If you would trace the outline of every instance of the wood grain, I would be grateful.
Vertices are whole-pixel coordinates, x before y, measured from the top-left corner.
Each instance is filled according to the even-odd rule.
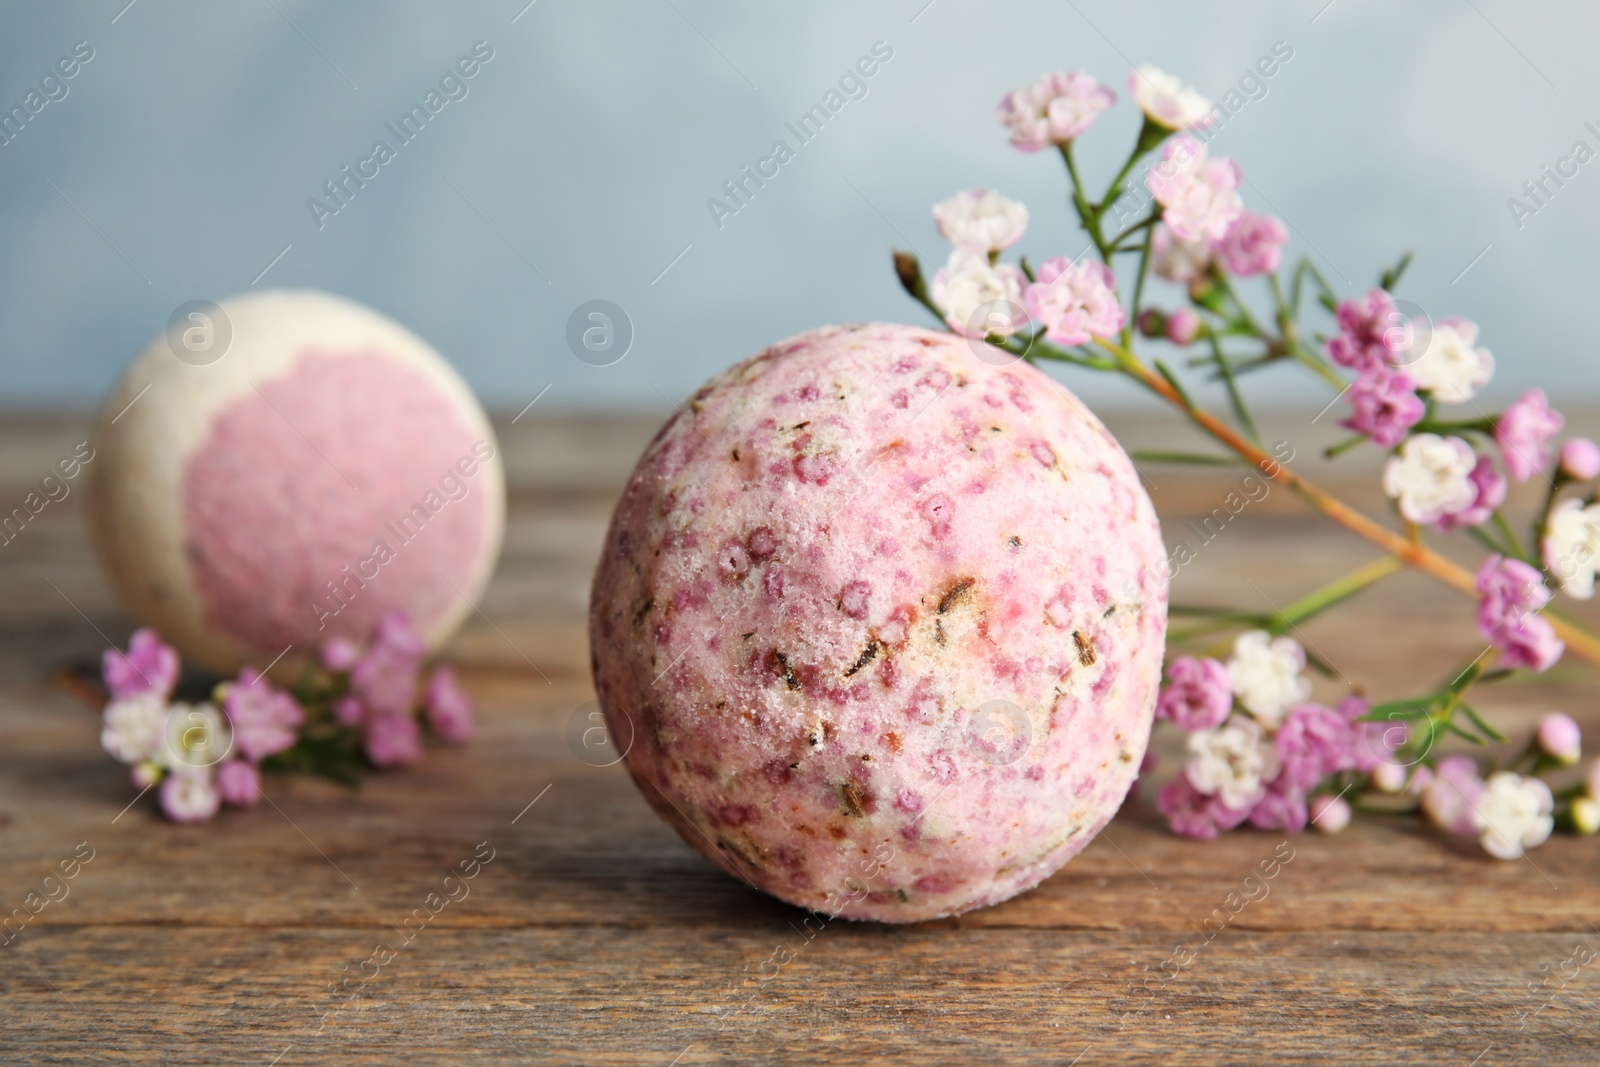
[[[303,778],[268,781],[269,803],[198,828],[168,825],[99,748],[97,715],[54,681],[61,668],[90,662],[130,629],[91,560],[76,495],[48,509],[0,554],[0,907],[10,912],[82,841],[95,856],[0,954],[0,1062],[8,1063],[697,1063],[1280,1063],[1577,1064],[1600,1060],[1600,963],[1562,965],[1580,944],[1600,952],[1600,855],[1594,840],[1556,839],[1520,863],[1500,863],[1405,820],[1370,817],[1336,838],[1240,832],[1202,846],[1169,837],[1145,797],[1136,797],[1083,854],[1031,894],[960,919],[896,929],[836,921],[807,938],[802,915],[709,867],[651,813],[620,767],[590,768],[567,748],[567,720],[590,698],[583,627],[587,582],[612,497],[654,424],[648,419],[529,418],[503,430],[514,481],[507,551],[481,609],[448,651],[480,704],[480,734],[465,751],[433,751],[419,768],[374,777],[359,793]],[[1176,599],[1269,607],[1372,557],[1371,548],[1309,516],[1285,492],[1254,504],[1209,540],[1185,522],[1219,505],[1233,475],[1152,467],[1147,476],[1169,536],[1199,547],[1176,581]],[[1399,575],[1301,635],[1347,676],[1383,698],[1420,691],[1481,647],[1460,597],[1418,575]],[[1593,673],[1564,664],[1543,681],[1486,694],[1484,709],[1521,728],[1555,706],[1600,732]],[[15,495],[82,435],[70,418],[0,419],[0,493]],[[486,847],[494,855],[459,899],[430,912],[448,871]],[[1292,848],[1260,898],[1231,912],[1245,875]],[[1316,475],[1372,508],[1371,468]],[[1134,446],[1177,448],[1154,423],[1114,426]],[[1302,419],[1267,429],[1316,447],[1319,430]],[[1158,778],[1177,766],[1169,737]]]

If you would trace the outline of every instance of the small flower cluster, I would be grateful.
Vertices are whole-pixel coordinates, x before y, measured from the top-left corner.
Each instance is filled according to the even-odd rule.
[[[1484,414],[1477,403],[1496,366],[1475,322],[1456,317],[1431,318],[1392,295],[1412,257],[1406,255],[1363,295],[1340,299],[1309,257],[1285,267],[1289,228],[1279,219],[1246,210],[1240,166],[1207,150],[1222,111],[1179,79],[1147,65],[1131,72],[1127,89],[1143,115],[1129,155],[1103,193],[1095,195],[1079,172],[1074,145],[1115,105],[1117,94],[1084,71],[1060,71],[1006,94],[994,113],[1021,152],[1057,148],[1070,182],[1069,202],[1090,243],[1078,259],[1001,262],[1027,232],[1028,208],[986,188],[965,191],[935,206],[934,217],[954,251],[927,286],[916,255],[895,253],[900,284],[954,331],[1011,357],[1124,375],[1178,410],[1230,454],[1161,452],[1133,456],[1147,462],[1263,465],[1265,455],[1239,379],[1274,366],[1297,365],[1314,374],[1350,406],[1342,424],[1355,435],[1327,451],[1330,458],[1366,442],[1388,451],[1381,484],[1399,522],[1394,530],[1294,473],[1278,478],[1324,515],[1381,548],[1386,557],[1328,583],[1273,615],[1173,603],[1171,612],[1200,620],[1168,632],[1172,646],[1239,630],[1228,661],[1174,653],[1156,713],[1190,734],[1184,771],[1160,792],[1158,805],[1178,834],[1205,839],[1244,823],[1277,831],[1340,830],[1363,803],[1403,803],[1449,831],[1477,836],[1491,855],[1512,856],[1543,841],[1556,825],[1587,833],[1600,827],[1600,787],[1554,792],[1539,775],[1562,764],[1552,753],[1577,750],[1576,726],[1563,716],[1547,718],[1525,758],[1481,777],[1476,761],[1436,755],[1434,742],[1449,733],[1483,745],[1506,740],[1467,703],[1473,686],[1547,671],[1568,654],[1600,666],[1600,633],[1550,608],[1555,596],[1592,599],[1600,560],[1600,445],[1582,436],[1558,442],[1565,424],[1541,389],[1529,389],[1498,414]],[[1408,566],[1475,597],[1477,629],[1490,646],[1435,693],[1373,705],[1352,695],[1329,707],[1312,701],[1305,652],[1284,633]],[[1202,408],[1173,366],[1135,351],[1139,335],[1188,350],[1185,360],[1224,388],[1232,420]],[[1505,514],[1509,486],[1538,478],[1551,486],[1524,539]],[[1487,550],[1475,576],[1428,543],[1431,534],[1463,533]],[[1181,305],[1170,310],[1144,304],[1151,275],[1176,285]],[[1301,325],[1306,294],[1333,319],[1327,334]],[[1262,312],[1235,282],[1260,277]],[[1144,201],[1133,175],[1145,159]]]
[[[1155,715],[1188,732],[1186,762],[1180,775],[1161,789],[1155,802],[1176,835],[1205,840],[1244,824],[1281,833],[1298,833],[1309,827],[1335,834],[1350,824],[1353,806],[1344,797],[1387,794],[1411,797],[1428,820],[1451,834],[1477,837],[1486,853],[1510,859],[1546,840],[1555,826],[1556,796],[1538,772],[1573,765],[1580,757],[1578,724],[1562,713],[1544,716],[1524,757],[1484,778],[1471,756],[1414,757],[1408,749],[1410,725],[1376,716],[1367,700],[1350,695],[1331,708],[1311,701],[1303,648],[1293,639],[1250,630],[1236,638],[1229,662],[1183,655],[1169,664]],[[1582,787],[1563,794],[1565,822],[1575,831],[1590,835],[1600,827],[1600,760],[1591,766]],[[1514,770],[1530,759],[1533,765],[1526,777]]]
[[[349,782],[362,755],[375,768],[409,764],[421,757],[421,732],[416,702],[426,648],[403,614],[392,613],[381,618],[365,650],[342,638],[328,642],[321,651],[322,672],[311,668],[294,693],[275,687],[254,667],[244,667],[236,680],[218,683],[207,702],[173,702],[182,668],[178,653],[149,628],[134,632],[127,650],[108,649],[103,658],[102,675],[111,699],[103,713],[101,744],[110,755],[132,767],[132,783],[142,791],[158,786],[161,809],[175,822],[211,820],[223,804],[250,808],[262,798],[262,770],[301,768]],[[448,666],[434,667],[422,692],[421,712],[431,730],[446,742],[461,744],[471,737],[473,706]]]

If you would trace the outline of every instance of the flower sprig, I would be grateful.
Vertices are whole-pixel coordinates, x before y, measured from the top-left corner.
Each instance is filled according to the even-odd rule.
[[[1415,809],[1447,829],[1478,834],[1491,855],[1513,856],[1545,839],[1555,824],[1588,833],[1600,825],[1600,779],[1556,793],[1538,775],[1567,765],[1550,754],[1479,777],[1476,761],[1437,757],[1435,741],[1451,734],[1482,745],[1506,739],[1468,703],[1473,687],[1552,667],[1567,651],[1600,666],[1600,636],[1549,607],[1555,595],[1588,600],[1600,562],[1600,445],[1579,437],[1551,452],[1564,423],[1541,390],[1529,390],[1499,414],[1484,413],[1475,400],[1493,375],[1495,361],[1470,320],[1409,312],[1393,295],[1412,258],[1406,254],[1366,293],[1342,299],[1308,256],[1285,269],[1289,229],[1282,220],[1246,208],[1241,168],[1231,159],[1210,156],[1206,142],[1221,113],[1181,80],[1147,65],[1131,73],[1127,84],[1143,116],[1130,153],[1102,194],[1090,192],[1073,147],[1116,102],[1116,93],[1085,72],[1056,72],[1005,95],[995,113],[1021,151],[1059,150],[1070,186],[1069,201],[1095,255],[1003,262],[1027,232],[1028,209],[990,189],[964,191],[934,207],[935,220],[954,250],[929,282],[914,254],[894,253],[900,284],[950,329],[1015,359],[1058,362],[1128,377],[1170,404],[1237,457],[1160,453],[1156,461],[1244,462],[1292,490],[1323,514],[1383,549],[1385,556],[1329,583],[1269,617],[1226,609],[1173,607],[1198,621],[1171,632],[1175,646],[1237,631],[1229,661],[1184,655],[1170,662],[1158,714],[1190,732],[1185,774],[1162,791],[1159,803],[1177,833],[1204,838],[1245,822],[1281,831],[1343,828],[1353,810],[1401,793],[1417,799]],[[1331,708],[1310,702],[1304,650],[1286,632],[1405,567],[1421,571],[1477,601],[1477,626],[1490,648],[1429,694],[1372,705],[1355,693]],[[1301,367],[1343,398],[1351,438],[1327,450],[1330,459],[1367,443],[1389,452],[1382,481],[1399,529],[1351,506],[1266,454],[1242,384],[1247,375],[1284,363]],[[1139,339],[1164,341],[1186,355],[1185,369],[1221,386],[1231,409],[1227,418],[1203,408],[1170,362],[1138,355]],[[1551,488],[1523,540],[1504,511],[1508,485],[1543,475]],[[1468,535],[1489,552],[1475,575],[1430,546],[1428,532]],[[1144,306],[1149,274],[1181,286],[1188,303],[1169,309]],[[1242,297],[1237,282],[1264,281],[1267,316]],[[1332,319],[1321,332],[1301,321],[1307,295]],[[1131,178],[1142,162],[1149,207],[1125,211],[1124,197],[1141,198]],[[1534,746],[1562,728],[1542,725]]]
[[[339,637],[322,646],[319,666],[308,666],[292,691],[275,686],[257,669],[245,666],[236,679],[215,685],[208,700],[194,703],[172,701],[181,673],[180,655],[150,628],[135,631],[126,650],[109,649],[103,657],[102,675],[111,698],[104,711],[101,740],[106,752],[132,767],[132,784],[142,792],[157,787],[161,809],[175,822],[211,820],[223,805],[252,808],[261,798],[263,772],[299,770],[355,786],[364,765],[380,768],[416,763],[422,753],[422,724],[447,743],[465,744],[473,729],[473,706],[449,666],[436,666],[420,685],[426,646],[401,612],[381,617],[365,649]]]

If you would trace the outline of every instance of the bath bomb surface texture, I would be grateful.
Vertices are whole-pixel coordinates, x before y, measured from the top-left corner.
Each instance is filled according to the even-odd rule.
[[[692,845],[735,876],[795,905],[852,918],[911,922],[997,903],[1035,885],[1080,851],[1117,810],[1137,773],[1148,738],[1164,648],[1167,573],[1157,519],[1129,460],[1099,422],[1061,386],[1027,364],[991,365],[959,337],[910,327],[880,324],[820,329],[772,347],[711,380],[660,431],[639,462],[614,514],[594,583],[590,623],[595,683],[610,732],[649,803]]]
[[[267,663],[287,650],[276,672],[292,671],[332,636],[364,641],[380,614],[401,609],[435,650],[454,632],[481,593],[498,555],[504,525],[504,477],[493,430],[469,388],[428,344],[379,312],[329,294],[304,291],[249,294],[181,316],[137,358],[105,407],[93,441],[91,513],[96,542],[113,583],[129,610],[189,656],[220,672]]]

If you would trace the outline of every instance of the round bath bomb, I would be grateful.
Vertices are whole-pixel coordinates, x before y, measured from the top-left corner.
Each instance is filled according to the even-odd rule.
[[[657,435],[639,462],[614,513],[594,583],[590,621],[594,679],[609,730],[648,801],[692,845],[735,876],[798,906],[853,918],[911,922],[993,904],[1034,886],[1078,852],[1115,813],[1136,775],[1149,735],[1164,646],[1167,571],[1157,519],[1130,461],[1098,421],[1063,388],[1027,364],[991,365],[958,337],[895,324],[824,328],[767,349],[710,381]]]
[[[471,610],[496,561],[504,526],[504,474],[491,424],[467,386],[437,352],[407,329],[372,309],[323,292],[288,291],[252,294],[186,311],[136,359],[106,405],[92,443],[90,511],[96,542],[112,582],[129,611],[195,660],[225,673],[251,662],[262,667],[287,650],[278,672],[305,661],[331,636],[365,640],[380,614],[402,609],[433,649],[443,644]]]

